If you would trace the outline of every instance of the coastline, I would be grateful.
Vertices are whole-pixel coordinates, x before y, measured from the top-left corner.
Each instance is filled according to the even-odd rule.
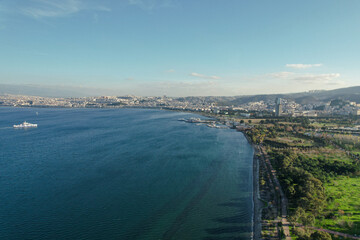
[[[250,145],[252,146],[253,150],[253,169],[252,167],[253,175],[253,179],[252,177],[253,185],[253,205],[252,228],[252,240],[261,240],[262,225],[261,224],[262,214],[262,210],[263,204],[260,199],[259,172],[260,165],[259,160],[261,152],[258,145],[252,142],[250,138],[248,136],[244,131],[236,130],[242,133]],[[212,116],[206,113],[193,113],[196,114],[201,115],[205,117],[211,118],[215,118],[219,121],[221,120],[215,116]]]
[[[253,205],[252,228],[252,240],[261,240],[262,224],[261,226],[262,212],[262,208],[263,204],[260,199],[259,172],[260,165],[259,162],[259,154],[262,154],[259,148],[259,145],[253,143],[250,138],[249,138],[245,132],[238,130],[236,130],[242,133],[250,145],[252,146],[253,150],[253,169],[252,167],[253,175],[253,179],[252,177],[253,185]],[[214,118],[219,121],[221,120],[218,117],[209,115],[210,114],[204,113],[193,113],[196,114],[201,115],[205,117],[212,118]],[[185,111],[180,111],[183,112]]]
[[[238,130],[236,130],[242,133],[248,142],[252,147],[254,152],[253,153],[253,180],[252,178],[253,184],[253,206],[252,229],[252,240],[261,240],[261,234],[262,228],[261,224],[262,214],[262,204],[264,204],[260,201],[260,197],[259,174],[259,170],[260,166],[259,161],[259,154],[262,154],[260,150],[258,145],[252,142],[252,141],[244,131]],[[204,114],[196,113],[198,114],[206,117],[210,117],[215,118],[219,121],[221,120],[220,119],[215,117],[208,114]]]
[[[257,240],[261,240],[261,228],[262,230],[261,221],[262,202],[260,201],[259,182],[259,159],[257,155],[259,154],[259,146],[253,143],[246,133],[242,131],[238,131],[243,134],[246,139],[253,149],[253,164],[252,162],[253,168],[252,167],[253,174],[252,178],[253,188],[253,192],[252,197],[253,205],[252,228],[252,238],[250,239]],[[212,116],[206,113],[198,112],[181,111],[168,109],[164,109],[158,108],[157,110],[171,111],[195,114],[209,118],[214,118],[219,121],[221,119],[215,116]],[[61,108],[65,109],[67,107],[37,107],[32,106],[30,107],[19,107],[22,108]],[[144,109],[155,109],[151,108],[135,107],[135,110],[139,108]],[[85,107],[81,109],[97,109],[95,108],[87,108]],[[134,108],[134,107],[129,107],[128,109]],[[127,107],[122,107],[121,110]],[[78,107],[74,109],[79,109]],[[18,107],[13,107],[16,108]],[[67,108],[70,109],[72,108]]]
[[[253,163],[253,202],[254,206],[253,225],[253,240],[257,240],[261,239],[261,215],[262,203],[260,202],[259,187],[259,159],[257,156],[258,152],[257,147],[259,146],[253,146],[254,150]]]
[[[260,240],[261,238],[261,228],[262,230],[261,221],[261,217],[262,203],[260,200],[259,179],[259,157],[257,156],[260,152],[259,151],[259,146],[253,143],[249,138],[244,132],[241,133],[244,135],[248,142],[252,147],[254,151],[253,156],[253,210],[254,208],[253,215],[253,224],[252,222],[253,232],[252,239],[255,240]]]

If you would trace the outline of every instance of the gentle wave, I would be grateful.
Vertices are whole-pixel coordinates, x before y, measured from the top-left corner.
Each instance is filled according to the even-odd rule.
[[[26,119],[42,126],[31,131],[3,131],[0,147],[0,167],[2,171],[0,177],[0,199],[4,207],[0,209],[0,224],[0,239],[153,239],[211,239],[222,238],[251,239],[252,203],[252,149],[242,134],[228,129],[213,129],[177,121],[180,116],[186,118],[198,116],[192,114],[155,110],[127,109],[111,109],[104,111],[100,109],[14,109],[0,108],[1,116],[0,130],[10,129],[11,123]],[[35,116],[34,111],[42,112]]]

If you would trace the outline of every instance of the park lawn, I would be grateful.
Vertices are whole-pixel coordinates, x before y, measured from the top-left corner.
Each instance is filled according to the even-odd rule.
[[[235,121],[240,122],[242,120],[246,123],[248,123],[249,120],[251,120],[251,124],[260,124],[260,121],[263,121],[261,120],[265,121],[265,119],[257,119],[241,118],[237,117],[239,116],[235,116],[230,118],[234,118]]]
[[[309,125],[312,126],[316,128],[320,128],[324,126],[325,126],[325,124],[317,122],[314,122]]]
[[[360,155],[360,151],[358,150],[353,151],[351,152],[356,155],[356,154],[359,155]]]
[[[278,124],[289,125],[301,125],[301,123],[291,122],[286,122],[280,121],[282,122],[278,122]]]
[[[360,177],[350,177],[342,176],[335,179],[328,183],[324,183],[324,185],[327,197],[332,199],[332,201],[329,201],[324,211],[329,215],[321,220],[317,220],[317,226],[327,229],[352,234],[360,234]],[[329,214],[333,214],[331,218]]]
[[[300,138],[291,136],[282,137],[277,137],[275,140],[275,141],[288,144],[288,145],[293,146],[313,146],[314,142],[313,141]]]
[[[306,151],[302,151],[302,155],[303,154],[311,158],[325,158],[329,160],[336,161],[343,161],[348,163],[352,163],[353,161],[345,152],[332,146],[325,146],[327,147],[318,148]]]
[[[331,136],[338,141],[343,143],[346,144],[351,144],[351,145],[360,147],[360,137],[356,135],[344,134],[335,134]]]
[[[324,123],[318,122],[314,122],[309,125],[316,127],[315,128],[327,127],[328,128],[338,127],[338,124],[334,123]]]
[[[291,235],[292,240],[294,240],[298,239],[298,237],[294,232],[294,228],[291,224],[289,227],[290,233],[290,237]]]

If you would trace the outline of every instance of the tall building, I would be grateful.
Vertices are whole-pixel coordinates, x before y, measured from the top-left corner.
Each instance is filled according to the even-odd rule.
[[[275,103],[275,116],[281,116],[282,114],[282,99],[280,98],[276,98]]]
[[[352,113],[352,115],[359,116],[360,114],[360,108],[355,108]]]

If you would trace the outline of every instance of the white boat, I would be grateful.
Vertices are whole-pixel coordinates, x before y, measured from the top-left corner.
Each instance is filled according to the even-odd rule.
[[[21,124],[17,125],[13,125],[14,128],[26,128],[37,127],[37,124],[35,124],[29,123],[25,121]]]
[[[203,121],[199,118],[191,118],[187,120],[186,121],[186,122],[191,123],[200,123]]]

